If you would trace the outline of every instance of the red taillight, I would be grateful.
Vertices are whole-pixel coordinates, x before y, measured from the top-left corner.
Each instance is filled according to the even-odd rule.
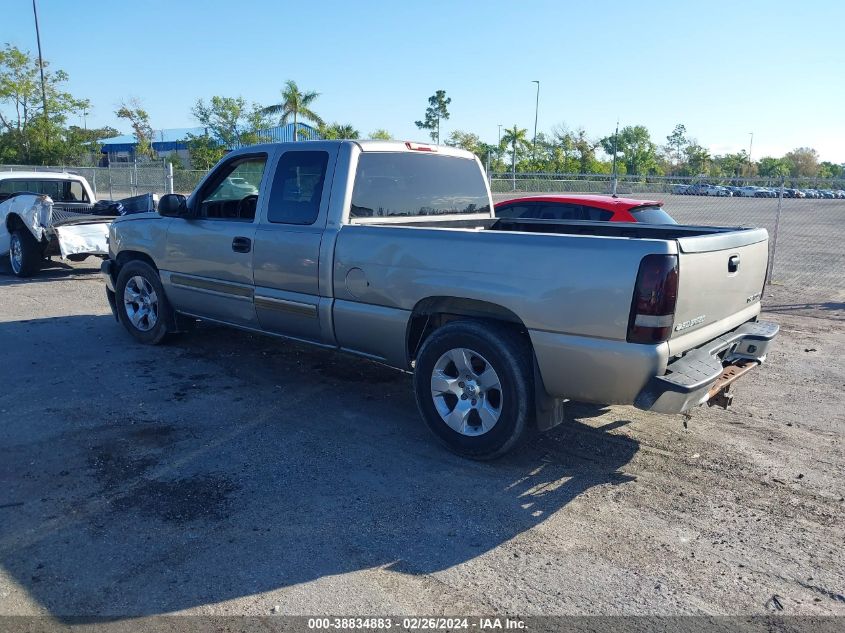
[[[406,147],[410,150],[431,152],[435,152],[437,151],[436,147],[429,145],[411,142],[409,141],[405,143]]]
[[[627,340],[634,343],[658,343],[668,340],[672,331],[677,296],[678,280],[678,259],[676,255],[648,255],[642,259],[637,276],[629,321]]]

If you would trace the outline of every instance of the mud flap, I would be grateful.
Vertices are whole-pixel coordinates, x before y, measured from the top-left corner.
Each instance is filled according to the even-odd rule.
[[[533,361],[535,412],[535,418],[537,429],[542,432],[549,430],[560,424],[564,421],[565,415],[564,404],[566,400],[562,398],[554,398],[547,393],[541,376],[536,358]]]

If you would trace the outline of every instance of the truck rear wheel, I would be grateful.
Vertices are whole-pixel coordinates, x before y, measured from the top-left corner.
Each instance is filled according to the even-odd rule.
[[[12,232],[10,239],[10,264],[14,275],[22,278],[29,277],[39,270],[42,257],[41,252],[40,245],[27,229],[23,228],[19,228]]]
[[[146,262],[136,260],[128,262],[121,267],[115,286],[115,301],[118,318],[130,334],[139,341],[146,344],[159,344],[167,334],[170,317],[170,308],[158,272]]]
[[[432,432],[451,450],[463,456],[478,460],[495,459],[513,449],[522,439],[529,424],[532,411],[532,376],[529,350],[517,333],[501,325],[472,321],[454,321],[433,332],[424,342],[417,358],[414,376],[415,394],[419,410]]]

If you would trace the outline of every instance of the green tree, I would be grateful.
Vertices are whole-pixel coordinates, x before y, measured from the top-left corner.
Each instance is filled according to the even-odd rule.
[[[185,165],[183,161],[177,153],[174,151],[167,155],[164,159],[165,162],[171,164],[174,170],[181,170],[185,169]]]
[[[709,151],[694,141],[691,141],[684,149],[684,153],[686,161],[686,175],[692,175],[692,176],[704,174],[708,172],[710,168],[711,158]]]
[[[148,112],[143,108],[139,98],[133,97],[128,100],[123,101],[115,114],[119,118],[128,120],[132,128],[137,141],[135,152],[137,156],[153,157],[152,142],[153,130],[150,123],[150,118]]]
[[[108,126],[102,128],[86,129],[72,124],[64,131],[65,149],[63,162],[71,164],[86,164],[97,159],[102,147],[98,140],[119,136],[119,131]]]
[[[353,139],[357,139],[361,136],[359,132],[352,124],[341,124],[336,122],[329,125],[321,124],[318,128],[318,133],[321,138],[328,140]]]
[[[790,164],[785,158],[763,157],[758,162],[758,172],[760,176],[771,177],[775,177],[788,176],[790,173]]]
[[[574,161],[576,153],[576,137],[563,123],[554,128],[552,132],[554,143],[554,148],[555,159],[560,165],[559,169],[553,170],[563,173],[570,173],[576,169]]]
[[[647,128],[641,125],[627,126],[619,131],[616,143],[617,154],[621,154],[628,174],[642,175],[647,174],[655,174],[659,172],[656,153],[656,146],[652,140]],[[613,154],[614,134],[600,140],[605,153]]]
[[[752,176],[756,174],[756,165],[749,165],[749,158],[744,149],[739,152],[734,154],[717,155],[713,157],[711,163],[711,175],[716,176],[728,176],[732,177],[747,176]]]
[[[801,147],[793,150],[787,153],[784,158],[790,165],[790,175],[800,177],[814,177],[818,175],[819,167],[818,153],[814,149],[807,147]]]
[[[440,133],[441,119],[449,120],[450,115],[448,111],[448,106],[451,102],[451,98],[446,97],[446,90],[437,90],[435,94],[428,98],[429,106],[426,110],[424,121],[415,121],[416,126],[420,129],[425,129],[429,130],[430,137],[438,144],[440,143]]]
[[[575,134],[574,141],[574,148],[577,153],[579,173],[584,174],[595,172],[597,163],[595,155],[595,151],[601,142],[590,141],[584,128],[579,128]]]
[[[684,147],[690,143],[686,136],[686,127],[682,124],[677,124],[672,133],[666,137],[668,154],[674,158],[674,163],[675,169],[680,169],[682,161]]]
[[[313,91],[307,92],[302,92],[294,80],[287,80],[282,91],[282,102],[263,108],[262,113],[266,115],[279,115],[280,126],[292,122],[294,126],[294,140],[299,141],[299,131],[298,122],[300,118],[319,125],[324,123],[322,119],[311,107],[314,101],[319,97],[319,93]]]
[[[242,97],[232,97],[214,96],[207,102],[199,98],[191,110],[192,114],[202,126],[206,129],[206,133],[220,142],[224,148],[235,149],[241,146],[254,144],[265,140],[260,132],[270,126],[262,108],[257,104],[253,104],[250,108]]]
[[[501,141],[503,147],[509,147],[511,152],[511,165],[512,173],[516,173],[517,160],[517,156],[520,151],[526,151],[531,149],[531,145],[527,138],[527,129],[520,128],[515,124],[511,129],[505,129]]]
[[[221,142],[207,134],[201,135],[189,135],[187,144],[191,165],[193,169],[199,169],[208,170],[218,162],[226,153],[226,147]]]
[[[502,159],[503,153],[502,147],[492,144],[481,142],[476,152],[483,165],[488,166],[491,172],[501,172],[506,169],[506,165]]]
[[[64,89],[69,76],[62,70],[51,71],[47,60],[43,62],[44,79],[47,107],[47,112],[45,116],[41,90],[40,75],[41,66],[36,58],[14,46],[7,44],[0,52],[0,158],[5,162],[52,164],[66,161],[69,152],[64,132],[64,126],[68,116],[91,107],[87,100],[76,98]]]
[[[834,179],[840,179],[845,177],[845,164],[836,164],[828,161],[824,161],[819,164],[818,176],[822,178]]]
[[[374,131],[369,134],[369,138],[375,140],[392,140],[391,134],[386,130],[381,128]]]
[[[473,133],[459,130],[454,130],[445,142],[447,145],[460,148],[479,155],[481,151],[481,141],[478,135]]]

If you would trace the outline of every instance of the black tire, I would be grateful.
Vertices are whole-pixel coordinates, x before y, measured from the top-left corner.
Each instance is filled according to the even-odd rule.
[[[115,287],[115,301],[118,318],[130,334],[137,340],[145,344],[155,345],[161,342],[170,330],[170,324],[172,320],[172,313],[157,271],[147,263],[139,260],[132,260],[123,265],[120,270]],[[127,311],[129,307],[125,300],[127,285],[132,284],[132,289],[136,289],[139,283],[145,288],[150,287],[155,294],[156,307],[152,309],[149,304],[145,306],[143,311],[154,314],[155,318],[148,316],[142,317],[138,324],[133,323],[133,319]],[[142,279],[147,283],[137,282],[138,278]],[[141,306],[139,302],[134,306]]]
[[[530,347],[519,334],[506,326],[487,322],[464,320],[452,322],[436,330],[424,341],[416,360],[414,376],[414,387],[418,408],[431,431],[449,449],[462,456],[479,460],[495,459],[515,448],[524,437],[533,416],[533,378]],[[500,385],[498,398],[499,412],[498,419],[488,431],[480,432],[480,419],[476,412],[476,424],[471,428],[474,436],[459,432],[448,425],[438,410],[432,390],[432,377],[437,364],[448,351],[467,348],[482,358],[472,357],[472,362],[479,362],[481,370],[487,362],[496,372]],[[447,375],[451,378],[458,366],[446,365]],[[451,404],[443,397],[439,406],[449,408]],[[459,404],[457,396],[446,394],[447,398],[454,398],[455,408]],[[496,395],[494,390],[488,393],[491,399]]]
[[[71,254],[66,257],[69,261],[77,263],[85,261],[90,255],[84,254]]]
[[[40,246],[38,242],[26,228],[19,228],[12,232],[10,239],[10,264],[13,274],[18,277],[23,278],[29,277],[36,273],[41,267],[42,254]]]

